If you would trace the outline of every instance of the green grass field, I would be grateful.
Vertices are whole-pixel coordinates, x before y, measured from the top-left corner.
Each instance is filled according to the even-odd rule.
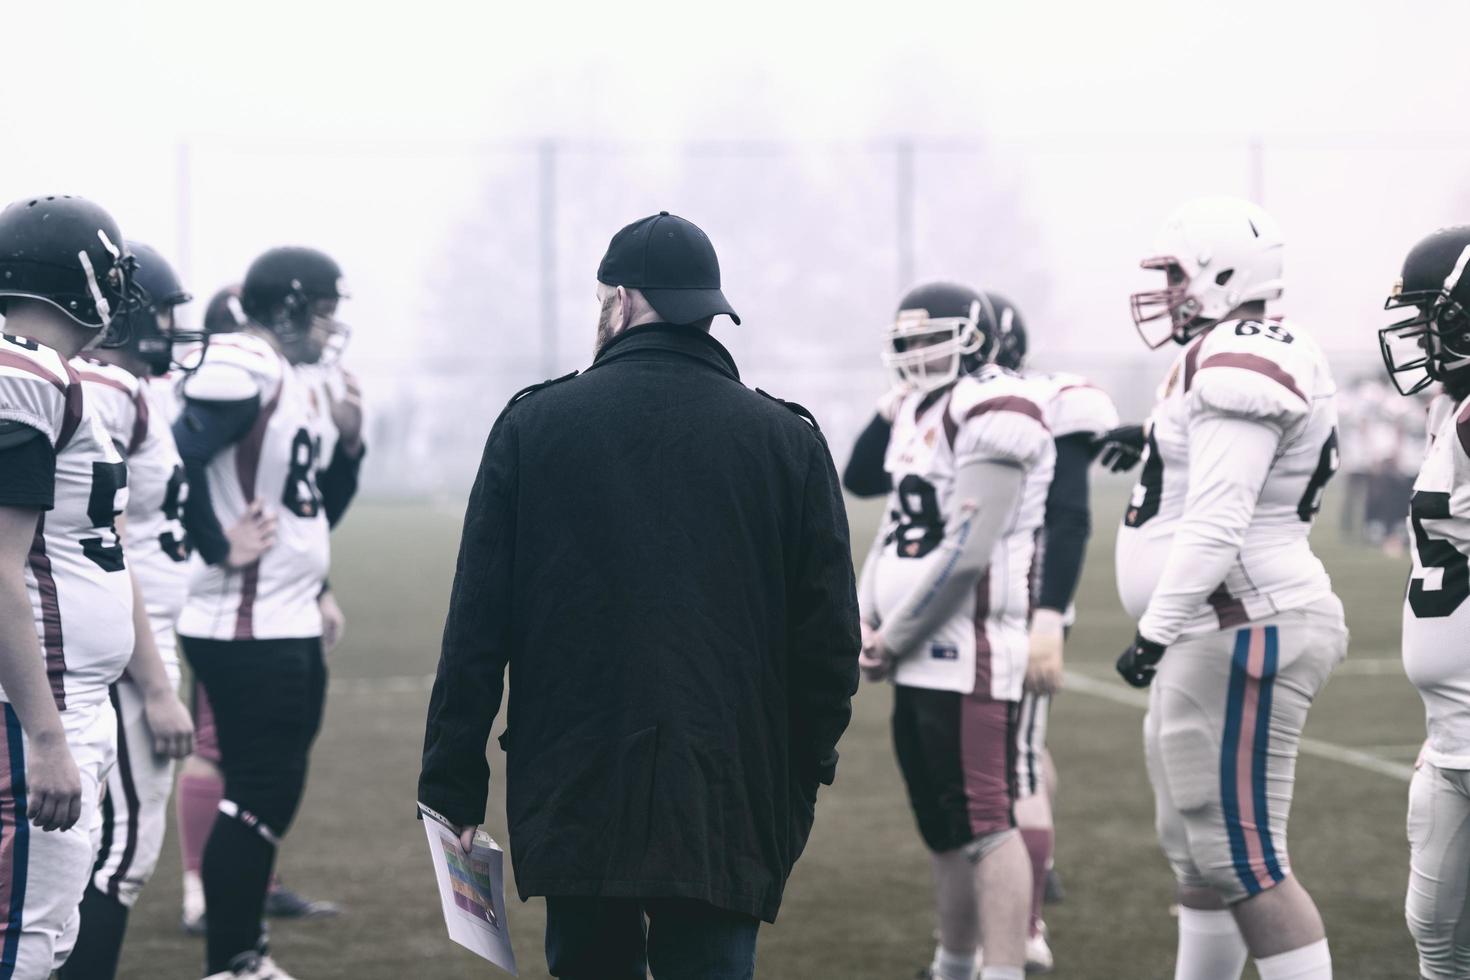
[[[333,580],[349,617],[347,640],[332,657],[333,687],[303,811],[283,850],[280,868],[290,884],[313,896],[340,900],[349,911],[340,919],[275,927],[277,958],[303,980],[333,977],[380,980],[486,977],[497,971],[446,939],[423,835],[413,810],[424,714],[453,565],[461,512],[454,507],[360,505],[337,535]],[[778,924],[762,929],[757,976],[806,980],[911,977],[933,951],[928,863],[909,813],[888,737],[889,689],[864,686],[845,740],[837,783],[821,795],[813,838],[793,876]],[[1058,699],[1050,742],[1061,773],[1057,860],[1067,888],[1067,901],[1046,911],[1061,978],[1168,978],[1175,935],[1169,909],[1172,879],[1153,839],[1151,796],[1142,761],[1140,707],[1076,690]],[[1338,977],[1354,980],[1412,976],[1414,959],[1401,914],[1408,861],[1403,822],[1407,787],[1403,778],[1320,757],[1301,759],[1291,835],[1293,869],[1316,896],[1327,922]],[[1420,701],[1395,664],[1404,566],[1367,549],[1342,545],[1329,518],[1316,539],[1346,606],[1354,640],[1348,662],[1321,698],[1308,726],[1307,736],[1399,764],[1411,762],[1423,733]],[[1120,482],[1099,480],[1095,538],[1079,597],[1080,621],[1068,647],[1069,669],[1126,692],[1109,667],[1133,632],[1117,601],[1112,568],[1112,531],[1125,493]],[[161,866],[134,913],[121,976],[138,980],[199,977],[203,944],[178,930],[180,893],[177,843],[171,826]],[[524,977],[544,978],[542,903],[510,901],[509,916]],[[856,503],[850,511],[856,548],[864,552],[879,510]],[[503,785],[495,783],[488,829],[504,840]],[[498,781],[502,759],[492,740],[492,772]]]

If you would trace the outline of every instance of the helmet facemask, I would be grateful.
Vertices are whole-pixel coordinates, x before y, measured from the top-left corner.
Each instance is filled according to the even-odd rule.
[[[1149,349],[1156,350],[1172,342],[1183,345],[1216,322],[1201,316],[1202,303],[1191,291],[1191,277],[1181,262],[1174,256],[1157,256],[1142,260],[1140,266],[1145,269],[1163,271],[1168,279],[1165,289],[1142,291],[1132,294],[1130,301],[1132,316],[1141,339]],[[1145,331],[1145,325],[1166,318],[1170,329],[1162,335],[1156,330]]]
[[[1391,380],[1402,395],[1413,395],[1433,383],[1470,376],[1470,312],[1446,291],[1421,290],[1409,293],[1397,292],[1385,302],[1385,309],[1416,308],[1416,315],[1379,330],[1380,351]]]
[[[884,364],[892,371],[896,380],[921,391],[932,391],[952,383],[960,376],[965,359],[980,353],[985,339],[978,326],[981,314],[980,302],[971,304],[969,316],[932,318],[922,309],[900,310],[896,321],[886,334],[889,348],[883,355]]]

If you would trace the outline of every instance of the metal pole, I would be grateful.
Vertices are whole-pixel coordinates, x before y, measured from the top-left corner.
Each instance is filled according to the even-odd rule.
[[[1265,206],[1265,188],[1264,143],[1261,137],[1257,135],[1251,139],[1249,146],[1250,172],[1250,196],[1252,201],[1260,206]]]
[[[558,375],[558,329],[556,283],[556,248],[555,194],[557,145],[553,139],[546,139],[539,146],[540,269],[541,291],[542,372],[547,379]]]
[[[175,209],[176,237],[174,258],[182,280],[187,285],[191,283],[196,291],[199,287],[192,280],[192,167],[191,148],[188,140],[181,140],[176,144],[175,161]]]
[[[905,292],[913,283],[915,260],[914,221],[915,199],[915,186],[914,145],[911,140],[901,140],[895,145],[896,161],[896,216],[898,293]]]

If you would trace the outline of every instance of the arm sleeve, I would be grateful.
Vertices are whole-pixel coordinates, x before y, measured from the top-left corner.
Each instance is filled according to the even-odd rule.
[[[1038,600],[1038,607],[1064,612],[1072,601],[1079,581],[1091,528],[1089,493],[1089,471],[1092,453],[1090,433],[1079,432],[1056,439],[1056,464],[1045,507],[1045,543]]]
[[[182,522],[198,553],[209,564],[219,564],[229,555],[229,545],[212,506],[207,471],[208,464],[218,452],[240,440],[251,428],[259,412],[259,398],[253,397],[238,401],[203,401],[190,398],[185,400],[184,408],[173,426],[173,433],[189,485]]]
[[[515,460],[513,438],[503,417],[491,432],[468,503],[437,672],[429,705],[418,790],[420,800],[459,826],[479,824],[484,820],[490,774],[485,748],[504,693],[504,675],[510,654],[510,594],[515,542]]]
[[[40,431],[17,423],[0,422],[0,506],[39,510],[44,511],[54,507],[55,453],[51,445]]]
[[[335,528],[356,495],[361,464],[366,453],[365,446],[354,455],[346,451],[339,439],[329,465],[318,474],[318,486],[322,494],[324,510],[330,526]]]
[[[909,654],[958,611],[988,567],[994,547],[1011,521],[1024,484],[1025,470],[1011,462],[995,460],[972,460],[957,470],[954,496],[955,504],[944,538],[925,574],[883,624],[883,644],[899,659]]]
[[[891,476],[885,471],[884,462],[891,433],[891,424],[877,413],[859,436],[843,475],[843,486],[851,493],[859,497],[871,497],[888,493],[892,490]]]
[[[1280,430],[1265,422],[1241,417],[1206,415],[1192,419],[1189,430],[1189,489],[1183,517],[1176,531],[1159,583],[1139,624],[1138,632],[1145,638],[1167,646],[1175,641],[1214,590],[1223,582],[1237,558],[1281,438]]]
[[[791,757],[799,780],[814,792],[816,782],[830,784],[835,777],[838,742],[851,719],[851,699],[858,686],[857,658],[861,647],[859,617],[846,512],[835,468],[824,443],[819,442],[811,457],[804,483],[798,551],[788,588]]]

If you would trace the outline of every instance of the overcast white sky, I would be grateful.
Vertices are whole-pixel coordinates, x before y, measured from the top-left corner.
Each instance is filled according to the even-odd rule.
[[[1412,238],[1441,224],[1470,219],[1470,68],[1458,52],[1470,29],[1470,4],[1454,0],[1412,3],[1135,0],[869,4],[750,1],[725,3],[280,2],[97,2],[8,4],[0,79],[0,198],[54,190],[91,195],[115,212],[126,233],[172,251],[202,296],[240,273],[251,255],[282,240],[310,240],[341,256],[359,298],[353,315],[367,336],[416,328],[427,273],[457,212],[469,206],[488,151],[465,155],[465,145],[552,137],[634,143],[719,138],[851,141],[904,135],[986,141],[1006,152],[1046,249],[1056,295],[1026,298],[1088,343],[1096,308],[1125,319],[1125,296],[1152,229],[1179,197],[1198,192],[1252,192],[1245,140],[1262,136],[1268,146],[1265,198],[1287,229],[1291,280],[1332,346],[1357,345],[1361,324],[1341,325],[1377,301]],[[176,146],[192,145],[188,228],[181,226]],[[859,206],[892,209],[888,196]]]

